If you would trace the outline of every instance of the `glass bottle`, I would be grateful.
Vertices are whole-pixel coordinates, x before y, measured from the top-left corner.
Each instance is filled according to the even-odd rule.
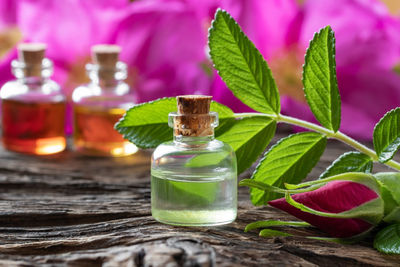
[[[135,102],[135,97],[131,91],[130,87],[124,81],[127,76],[127,66],[122,62],[118,61],[120,50],[120,46],[110,45],[97,45],[92,47],[92,52],[94,64],[87,64],[86,67],[88,75],[91,80],[90,84],[82,85],[75,89],[72,95],[74,119],[74,146],[77,151],[83,154],[95,156],[124,156],[134,154],[138,149],[136,146],[123,138],[114,128],[115,124],[129,108],[133,106]]]
[[[152,215],[156,220],[166,224],[189,226],[206,226],[227,224],[235,220],[237,212],[237,169],[235,153],[230,146],[214,138],[214,129],[218,124],[218,114],[214,112],[209,112],[211,97],[205,96],[178,96],[178,113],[169,113],[169,124],[174,130],[174,137],[172,141],[159,145],[152,154],[151,167],[151,205]]]
[[[3,144],[6,149],[18,152],[31,154],[42,155],[57,153],[64,150],[66,146],[66,141],[64,128],[65,118],[65,110],[66,106],[65,99],[58,84],[50,79],[53,72],[53,66],[51,61],[45,57],[46,45],[38,43],[27,43],[18,45],[18,59],[11,61],[12,71],[16,78],[15,80],[5,83],[0,92],[0,96],[2,101],[2,138]]]

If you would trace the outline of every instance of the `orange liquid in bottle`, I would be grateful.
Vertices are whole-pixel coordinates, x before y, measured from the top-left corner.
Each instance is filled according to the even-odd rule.
[[[2,116],[3,144],[6,149],[18,152],[40,155],[52,154],[60,152],[64,150],[66,146],[66,140],[64,130],[65,102],[54,102],[32,103],[5,99],[2,103]]]
[[[138,150],[136,146],[123,138],[123,136],[114,129],[114,126],[126,111],[125,109],[116,108],[108,109],[76,105],[74,106],[74,140],[75,148],[80,152],[84,154],[98,156],[125,156],[133,154]]]

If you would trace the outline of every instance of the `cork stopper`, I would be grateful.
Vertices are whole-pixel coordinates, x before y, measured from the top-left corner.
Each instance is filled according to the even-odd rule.
[[[209,114],[210,110],[211,96],[194,95],[184,95],[180,96],[177,96],[178,115],[175,119],[174,124],[174,135],[191,136],[209,136],[213,134],[212,118]]]
[[[195,95],[183,95],[181,96],[177,96],[176,99],[177,97],[178,114],[208,114],[210,111],[210,105],[212,97],[211,96]]]
[[[110,45],[103,44],[99,45],[96,45],[92,47],[92,57],[94,62],[102,67],[115,68],[115,66],[119,59],[119,55],[121,51],[120,47],[116,45]]]
[[[41,43],[23,43],[18,45],[18,60],[24,63],[25,64],[25,68],[24,70],[25,76],[41,76],[42,64],[42,62],[45,57],[46,45]]]
[[[116,65],[119,59],[119,56],[121,49],[118,45],[110,45],[102,44],[100,45],[96,45],[92,47],[92,56],[94,63],[99,65],[99,70],[98,74],[100,79],[105,82],[105,85],[112,85],[115,75],[116,69]]]

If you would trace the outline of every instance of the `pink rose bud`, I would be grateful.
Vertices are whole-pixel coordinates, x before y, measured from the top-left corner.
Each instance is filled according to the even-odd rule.
[[[292,197],[295,201],[302,204],[307,207],[317,211],[336,214],[342,213],[351,210],[380,197],[375,191],[365,185],[356,182],[337,180],[328,183],[320,188],[309,192],[294,194]],[[267,202],[272,206],[282,210],[300,219],[305,221],[329,234],[334,237],[338,237],[342,238],[349,237],[360,234],[374,227],[375,222],[360,218],[334,218],[317,215],[302,211],[288,203],[285,198],[282,198]],[[371,210],[371,214],[381,212]]]

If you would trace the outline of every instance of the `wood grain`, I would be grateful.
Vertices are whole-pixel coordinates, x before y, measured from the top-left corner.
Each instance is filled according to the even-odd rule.
[[[0,266],[7,266],[400,266],[400,257],[381,254],[372,249],[369,241],[354,245],[342,245],[298,237],[274,238],[260,238],[256,232],[243,233],[245,225],[255,220],[268,219],[294,220],[289,215],[269,207],[252,207],[246,188],[239,188],[239,212],[237,220],[232,224],[216,227],[177,227],[160,224],[152,219],[150,211],[150,203],[149,152],[141,152],[131,157],[112,159],[83,157],[69,151],[55,156],[35,157],[22,155],[0,150]],[[321,161],[311,174],[310,178],[318,176],[335,158],[350,148],[331,140]],[[323,235],[316,229],[289,229],[299,235]],[[252,169],[244,173],[241,177],[249,177]],[[386,170],[381,166],[376,166],[375,171]],[[286,130],[281,131],[280,137]]]

